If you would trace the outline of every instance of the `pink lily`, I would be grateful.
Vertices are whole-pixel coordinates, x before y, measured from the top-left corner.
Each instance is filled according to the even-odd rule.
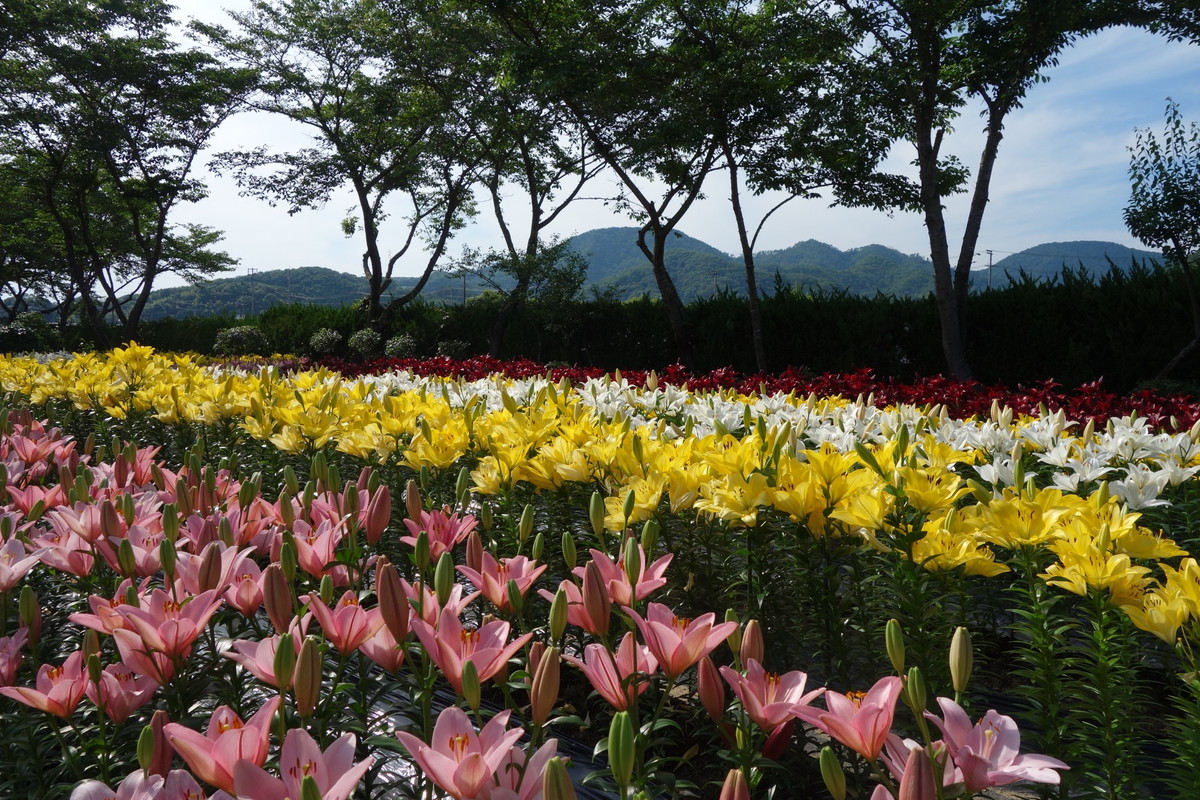
[[[599,609],[595,615],[591,614],[584,600],[584,594],[579,585],[569,580],[563,580],[558,587],[566,594],[568,613],[568,622],[595,636],[606,636],[608,632],[610,617],[609,607],[605,607],[602,614]],[[553,602],[555,595],[547,590],[543,589],[538,593],[548,601]],[[586,585],[589,580],[586,576],[582,579]]]
[[[407,652],[399,644],[389,628],[385,624],[370,638],[364,641],[359,647],[359,651],[391,673],[396,673],[403,664]]]
[[[594,689],[617,711],[628,710],[637,696],[645,692],[649,685],[647,678],[658,670],[658,662],[646,646],[637,644],[631,631],[623,637],[615,656],[603,645],[594,643],[585,646],[583,659],[564,653],[563,658],[582,670]]]
[[[234,640],[231,647],[237,652],[224,652],[223,655],[239,664],[258,679],[282,691],[291,686],[291,681],[285,686],[281,686],[274,670],[275,655],[282,636],[278,634],[259,640]],[[310,616],[306,614],[298,626],[294,622],[289,632],[294,636],[292,642],[294,650],[298,654]]]
[[[449,514],[449,506],[441,510],[426,511],[422,510],[419,515],[419,520],[405,519],[404,523],[412,536],[400,537],[400,541],[412,546],[416,545],[417,537],[421,531],[426,531],[428,539],[431,563],[436,563],[442,553],[449,551],[462,542],[477,525],[478,521],[474,516],[468,515],[460,518],[457,513]]]
[[[32,567],[37,564],[44,551],[40,549],[28,554],[25,546],[20,540],[13,538],[0,545],[0,592],[7,592],[12,590]]]
[[[245,723],[227,706],[218,707],[212,714],[205,735],[177,723],[170,723],[164,726],[164,732],[173,747],[195,775],[207,783],[229,792],[234,792],[235,768],[240,764],[250,764],[260,767],[267,758],[271,722],[281,702],[281,697],[277,695],[267,702]],[[298,791],[293,797],[299,797]]]
[[[308,607],[320,623],[325,637],[343,654],[349,654],[374,635],[385,624],[377,607],[366,611],[359,603],[357,595],[349,589],[341,597],[332,609],[325,605],[316,593],[310,593]]]
[[[11,483],[14,478],[13,472],[9,471],[10,485],[6,488],[14,508],[26,516],[38,502],[42,502],[42,508],[54,509],[65,505],[67,501],[66,490],[60,483],[48,489],[38,485],[33,485],[21,488]]]
[[[825,691],[823,687],[804,694],[807,676],[803,671],[792,671],[784,674],[768,673],[757,660],[752,658],[747,661],[745,675],[727,667],[721,667],[720,672],[742,704],[749,717],[765,731],[772,731],[786,720],[795,716],[792,709],[797,705],[808,705]]]
[[[83,697],[88,681],[82,665],[82,651],[77,650],[69,656],[60,667],[53,667],[43,663],[38,672],[34,689],[23,687],[0,687],[0,693],[12,699],[64,719],[70,717]]]
[[[160,684],[151,677],[136,673],[124,664],[118,663],[108,665],[101,674],[99,684],[89,681],[86,686],[85,692],[90,701],[102,710],[113,721],[119,723],[126,721],[133,713],[150,701]]]
[[[616,563],[604,552],[593,549],[589,551],[601,574],[612,603],[618,606],[634,606],[667,583],[664,574],[674,555],[669,553],[661,557],[652,564],[647,567],[645,550],[638,544],[640,566],[636,581],[631,582],[627,573],[623,553]],[[572,572],[582,580],[585,572],[585,566],[578,566]]]
[[[650,603],[644,619],[635,611],[627,607],[623,609],[635,622],[646,644],[657,659],[667,677],[673,680],[714,649],[738,627],[738,622],[729,622],[714,625],[715,615],[709,612],[693,620],[676,616],[671,609],[662,604]]]
[[[429,584],[419,583],[415,586],[401,578],[400,583],[404,593],[413,607],[413,618],[418,617],[436,628],[443,610],[450,610],[456,617],[480,595],[478,591],[464,596],[465,588],[462,584],[454,584],[444,607],[439,605],[436,593]]]
[[[222,601],[213,589],[178,602],[161,589],[153,589],[148,599],[144,598],[139,606],[123,605],[117,607],[117,612],[125,618],[128,627],[137,633],[145,644],[147,651],[161,653],[171,659],[186,658],[190,653],[192,643],[199,637]]]
[[[490,796],[491,800],[541,800],[544,782],[544,774],[549,761],[557,755],[557,739],[549,739],[531,755],[517,746],[511,747],[496,774],[498,785],[492,788]]]
[[[428,745],[414,735],[404,732],[396,734],[425,773],[442,789],[455,798],[467,798],[488,797],[497,772],[509,757],[510,749],[523,734],[523,729],[505,730],[511,711],[506,709],[494,717],[477,733],[465,712],[456,706],[449,706],[440,713],[434,727],[432,743]]]
[[[28,638],[28,629],[20,628],[13,636],[0,638],[0,686],[11,686],[14,682],[22,659],[21,650]]]
[[[331,575],[336,585],[347,585],[348,577],[344,566],[335,564],[337,557],[336,550],[344,535],[343,524],[322,520],[315,529],[305,521],[298,519],[293,524],[298,564],[306,572],[316,578],[321,578],[327,573]]]
[[[282,746],[279,762],[281,779],[263,770],[260,764],[247,760],[238,760],[233,767],[236,796],[261,800],[295,800],[301,797],[301,785],[305,777],[312,777],[323,800],[346,800],[353,792],[362,777],[375,761],[371,756],[355,765],[355,735],[344,733],[323,752],[308,732],[301,728],[292,728],[287,734]]]
[[[1024,780],[1049,784],[1058,784],[1061,778],[1056,770],[1069,769],[1068,765],[1052,757],[1038,754],[1020,755],[1020,734],[1014,719],[990,709],[978,724],[972,726],[969,717],[959,705],[949,698],[939,697],[937,701],[943,713],[942,720],[927,711],[924,715],[941,730],[951,758],[962,774],[968,793],[978,792],[988,787],[1005,785]]]
[[[171,770],[166,777],[138,769],[125,778],[115,791],[100,781],[87,780],[78,785],[71,793],[69,800],[198,800],[207,797],[196,780],[187,770]],[[208,800],[234,800],[225,791],[219,791]]]
[[[480,681],[486,681],[504,668],[509,660],[532,636],[529,632],[506,644],[510,629],[508,622],[498,620],[487,623],[476,629],[465,628],[457,614],[448,608],[442,610],[436,629],[422,619],[413,619],[411,625],[430,657],[460,694],[462,690],[462,672],[465,661],[471,661],[475,667]]]
[[[799,704],[792,709],[794,715],[823,731],[869,760],[878,758],[889,733],[893,721],[895,706],[902,688],[902,680],[894,675],[880,679],[864,696],[860,694],[849,696],[830,691],[824,694],[827,711]]]
[[[91,546],[69,527],[58,525],[51,519],[52,529],[30,539],[42,552],[40,559],[42,563],[54,569],[81,577],[90,574],[95,560]]]
[[[456,569],[469,579],[498,610],[509,615],[515,610],[508,596],[508,581],[515,581],[519,593],[523,598],[536,580],[547,569],[546,565],[536,566],[537,562],[529,559],[525,556],[497,559],[489,552],[483,552],[481,567],[478,571],[465,566],[460,566]]]
[[[261,568],[252,559],[243,558],[236,564],[228,586],[223,596],[227,603],[248,618],[253,617],[261,606],[264,600]]]

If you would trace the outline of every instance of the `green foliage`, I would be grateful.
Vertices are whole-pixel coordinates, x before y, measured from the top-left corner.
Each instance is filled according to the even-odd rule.
[[[271,345],[266,335],[255,326],[246,325],[224,329],[218,332],[213,348],[215,354],[225,356],[270,355],[271,351]]]
[[[415,337],[407,333],[402,333],[389,338],[384,345],[384,355],[390,358],[405,358],[412,357],[416,354],[417,344]]]
[[[1149,246],[1161,249],[1178,264],[1186,264],[1187,259],[1200,248],[1200,125],[1194,122],[1188,127],[1184,123],[1177,103],[1169,100],[1166,111],[1166,130],[1161,140],[1148,130],[1138,130],[1135,144],[1131,149],[1130,177],[1132,186],[1130,203],[1125,210],[1125,220],[1132,234]]]
[[[319,356],[326,356],[335,354],[341,347],[343,336],[335,330],[327,328],[322,328],[312,335],[308,343],[308,350],[312,353]]]
[[[21,312],[12,323],[0,326],[0,352],[10,353],[17,352],[45,352],[59,349],[62,344],[61,336],[50,325],[43,314],[39,312]]]
[[[378,356],[382,345],[382,335],[374,329],[366,328],[354,332],[347,341],[347,346],[350,352],[362,360],[367,360]]]

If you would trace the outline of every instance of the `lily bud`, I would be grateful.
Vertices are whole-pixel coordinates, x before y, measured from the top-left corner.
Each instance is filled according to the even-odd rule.
[[[737,627],[733,628],[726,641],[732,653],[740,655],[743,633],[739,618],[733,609],[727,609],[724,620],[726,622],[733,622],[738,623]]]
[[[719,796],[719,800],[749,800],[750,796],[748,786],[744,772],[740,769],[732,769],[728,772]]]
[[[326,477],[327,464],[327,460],[323,452],[318,452],[313,457],[310,463],[310,474],[315,479],[319,481],[325,481]]]
[[[478,573],[482,572],[482,567],[483,547],[481,539],[477,530],[472,528],[466,540],[465,557],[465,565],[470,569]]]
[[[549,760],[543,774],[543,800],[577,800],[577,796],[570,778],[562,759],[557,756]]]
[[[411,478],[406,484],[405,492],[404,496],[405,500],[407,516],[414,521],[419,521],[421,512],[423,508],[421,493],[416,481]]]
[[[375,489],[369,501],[366,512],[365,527],[367,541],[371,545],[377,544],[390,523],[392,510],[390,490],[386,484]]]
[[[481,700],[481,686],[477,668],[471,660],[465,660],[462,665],[462,691],[463,699],[472,712],[478,712]]]
[[[429,489],[432,479],[431,471],[427,465],[422,465],[418,472],[418,482],[422,493],[427,494],[429,493]]]
[[[28,632],[28,642],[31,647],[37,647],[42,629],[42,616],[38,597],[30,584],[24,584],[19,594],[18,609],[20,623]]]
[[[316,639],[307,636],[300,647],[294,672],[294,684],[293,689],[298,713],[303,717],[311,716],[315,709],[320,693],[322,670],[322,659]]]
[[[518,525],[518,539],[521,546],[523,546],[531,534],[534,526],[534,511],[531,504],[526,504],[522,512]]]
[[[455,573],[452,555],[448,552],[443,552],[435,569],[433,585],[440,606],[444,606],[448,601],[455,582]]]
[[[427,531],[421,530],[417,535],[414,547],[414,561],[420,575],[423,579],[427,572],[429,565],[431,554]]]
[[[282,633],[279,639],[273,661],[273,670],[276,680],[276,685],[283,693],[291,684],[297,661],[297,654],[292,633]]]
[[[521,613],[523,606],[523,602],[524,598],[516,581],[510,578],[507,582],[506,587],[506,595],[508,603],[517,614]]]
[[[698,667],[698,694],[704,708],[712,720],[720,724],[723,719],[726,705],[725,685],[710,657],[706,655],[699,660]]]
[[[744,666],[752,658],[761,664],[764,660],[765,645],[761,626],[757,619],[751,619],[746,624],[743,632],[741,645],[738,651],[741,662]]]
[[[900,622],[892,617],[885,626],[885,648],[892,665],[898,675],[903,675],[905,670],[905,644]]]
[[[589,561],[585,568],[582,590],[581,590],[585,611],[589,619],[596,628],[595,633],[600,636],[607,635],[611,612],[611,602],[608,591],[598,567],[594,561]]]
[[[821,750],[819,760],[821,774],[827,788],[834,800],[845,800],[847,788],[846,778],[842,764],[830,746],[826,745]]]
[[[324,602],[326,606],[332,606],[334,599],[334,588],[331,574],[327,574],[321,577],[319,584],[319,593],[320,599]]]
[[[139,736],[136,749],[137,760],[139,765],[143,770],[148,771],[153,764],[154,760],[155,744],[155,736],[154,731],[148,724],[142,730]]]
[[[395,566],[382,557],[376,568],[376,592],[379,602],[380,612],[386,626],[397,642],[404,642],[409,634],[410,606],[402,588]]]
[[[530,553],[531,560],[540,561],[544,548],[544,544],[545,540],[543,532],[539,532],[534,538]]]
[[[604,529],[605,507],[603,498],[598,491],[593,493],[589,502],[589,518],[590,524],[595,535],[603,542],[605,527]]]
[[[285,491],[280,493],[278,504],[280,517],[286,527],[290,529],[294,522],[295,518],[295,509],[293,503],[293,495]]]
[[[618,785],[622,790],[631,783],[635,762],[636,746],[632,722],[627,711],[621,711],[616,713],[611,721],[608,740],[608,752],[610,769]]]
[[[553,641],[560,641],[563,637],[568,620],[568,599],[564,590],[560,588],[556,593],[550,607],[549,622],[551,637]]]
[[[624,568],[625,574],[631,586],[636,585],[640,579],[642,574],[641,552],[638,542],[634,537],[631,536],[625,540],[623,556]]]
[[[97,632],[93,629],[88,628],[85,632],[82,641],[81,649],[84,661],[93,654],[98,653],[100,649],[100,644]]]
[[[125,538],[120,540],[120,543],[117,549],[117,558],[121,573],[123,577],[132,578],[136,575],[136,560],[132,545],[129,539]]]
[[[304,775],[300,784],[300,795],[299,800],[322,800],[323,795],[315,779],[312,775]]]
[[[954,633],[950,647],[950,669],[953,689],[957,694],[964,692],[969,682],[973,664],[973,651],[970,633],[966,627],[959,626]]]
[[[781,723],[771,732],[763,746],[763,755],[773,760],[778,760],[790,744],[796,721],[794,717],[788,719]]]
[[[222,567],[221,550],[216,542],[211,542],[203,549],[200,567],[198,571],[198,578],[199,590],[202,592],[218,588],[221,578]]]
[[[86,666],[89,678],[98,688],[101,681],[103,671],[98,653],[92,653],[88,658],[86,662]]]
[[[100,526],[101,532],[105,537],[110,538],[120,537],[124,532],[124,527],[121,523],[120,516],[116,508],[111,501],[105,501],[100,503]]]
[[[161,511],[161,519],[164,536],[168,541],[175,542],[177,538],[180,525],[180,520],[177,506],[171,503],[163,504]]]
[[[358,510],[358,492],[355,483],[347,480],[343,487],[341,495],[342,502],[342,506],[341,510],[343,515],[350,516],[357,514]]]
[[[280,554],[279,565],[284,577],[289,584],[295,584],[298,568],[298,553],[294,539],[290,531],[284,531]]]
[[[455,490],[455,497],[460,506],[465,509],[469,502],[470,496],[470,473],[468,468],[464,466],[459,472],[456,479]]]
[[[915,714],[919,714],[926,709],[927,693],[923,677],[919,667],[913,666],[909,671],[905,686],[906,697],[908,704]]]
[[[577,554],[576,545],[571,531],[568,530],[563,532],[560,545],[564,561],[567,569],[571,570],[577,565]]]
[[[495,522],[494,517],[494,512],[491,504],[486,502],[481,504],[478,516],[480,525],[485,532],[490,532],[494,527]]]
[[[652,554],[659,538],[660,526],[656,519],[652,518],[646,521],[643,526],[640,542],[643,549],[647,554]]]
[[[263,572],[263,603],[269,618],[276,631],[283,632],[287,631],[293,618],[294,610],[294,598],[291,587],[279,564],[270,564]]]
[[[558,649],[550,646],[541,656],[535,670],[530,691],[530,718],[536,725],[541,726],[545,724],[558,699],[560,684],[560,658]]]
[[[624,521],[627,525],[629,519],[632,517],[636,502],[636,492],[631,488],[626,494],[624,499],[622,512]]]

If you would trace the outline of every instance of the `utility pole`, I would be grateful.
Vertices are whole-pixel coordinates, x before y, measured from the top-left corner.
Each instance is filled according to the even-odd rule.
[[[247,267],[248,284],[248,291],[250,298],[250,314],[253,318],[256,312],[255,297],[255,292],[256,286],[254,280],[254,276],[258,270],[252,267]]]
[[[993,255],[993,250],[990,249],[986,250],[989,258],[988,269],[988,289],[990,290],[992,287],[992,277]]]

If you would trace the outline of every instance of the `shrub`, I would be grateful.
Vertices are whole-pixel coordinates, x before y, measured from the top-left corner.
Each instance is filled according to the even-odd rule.
[[[412,334],[406,333],[401,333],[388,339],[384,346],[384,353],[389,358],[410,358],[416,356],[417,343],[416,339]]]
[[[453,339],[449,339],[438,342],[437,349],[437,355],[455,359],[461,359],[465,358],[469,355],[470,347],[468,343],[460,340]]]
[[[62,343],[56,331],[47,321],[42,313],[33,311],[19,313],[11,324],[0,326],[0,352],[45,352],[58,349]]]
[[[370,328],[364,328],[352,334],[347,343],[351,352],[363,360],[368,360],[378,355],[382,341],[382,334]]]
[[[329,328],[322,328],[312,335],[309,341],[309,348],[314,355],[321,356],[334,354],[336,350],[340,347],[342,340],[342,335],[338,332]]]
[[[266,355],[271,354],[271,345],[266,335],[256,327],[245,325],[224,329],[218,332],[213,348],[214,354],[226,356]]]

